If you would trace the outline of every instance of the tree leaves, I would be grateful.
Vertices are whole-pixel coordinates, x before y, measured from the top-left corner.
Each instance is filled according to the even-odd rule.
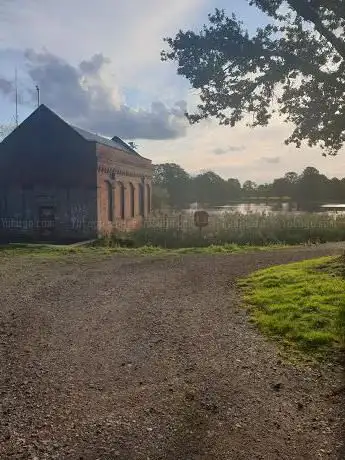
[[[243,119],[251,118],[250,126],[265,126],[269,123],[274,113],[278,113],[283,120],[295,124],[295,129],[286,141],[300,147],[305,140],[309,146],[319,146],[329,155],[335,155],[345,142],[345,0],[252,0],[248,3],[267,14],[271,21],[266,27],[257,29],[256,34],[251,37],[236,16],[227,17],[224,11],[218,10],[209,15],[209,24],[198,33],[191,31],[179,31],[175,38],[165,39],[170,49],[162,52],[162,59],[175,61],[178,65],[178,73],[186,77],[194,88],[201,90],[200,102],[197,112],[186,115],[192,124],[213,116],[221,124],[234,126]]]

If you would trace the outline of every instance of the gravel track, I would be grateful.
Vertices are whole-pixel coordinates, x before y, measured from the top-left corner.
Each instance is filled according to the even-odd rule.
[[[262,338],[248,321],[236,287],[236,279],[259,268],[340,252],[343,245],[325,245],[320,247],[224,256],[194,256],[159,258],[95,257],[70,256],[57,260],[42,260],[18,257],[2,260],[0,271],[1,281],[0,338],[0,459],[123,460],[190,460],[205,459],[238,460],[345,459],[342,412],[344,407],[343,376],[340,366],[329,366],[317,369],[297,368],[282,362],[275,345]]]

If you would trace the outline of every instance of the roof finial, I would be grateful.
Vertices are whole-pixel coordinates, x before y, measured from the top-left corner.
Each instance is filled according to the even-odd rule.
[[[37,107],[41,106],[40,105],[40,89],[38,85],[36,85],[37,97]]]

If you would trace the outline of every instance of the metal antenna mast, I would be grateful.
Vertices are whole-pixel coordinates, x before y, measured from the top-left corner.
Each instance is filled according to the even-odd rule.
[[[18,89],[17,72],[17,68],[15,68],[15,122],[17,128],[18,126]]]
[[[38,85],[36,85],[37,97],[37,105],[39,108],[40,102],[40,89]]]

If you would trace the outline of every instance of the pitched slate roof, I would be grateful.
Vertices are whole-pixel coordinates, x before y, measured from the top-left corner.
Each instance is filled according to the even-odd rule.
[[[125,151],[131,154],[140,155],[136,151],[118,137],[114,137],[113,139],[109,139],[99,135],[92,133],[80,128],[70,125],[71,129],[72,128],[87,141],[91,141],[114,148]]]
[[[5,142],[11,135],[15,131],[20,128],[22,124],[27,122],[30,118],[35,117],[35,118],[40,117],[48,118],[52,116],[57,118],[61,121],[71,129],[72,129],[84,139],[84,140],[94,142],[113,148],[117,149],[146,160],[147,159],[143,157],[137,152],[129,145],[121,139],[115,135],[111,140],[107,138],[72,125],[67,122],[49,108],[42,103],[32,114],[11,133],[0,142],[1,147]]]
[[[35,116],[41,116],[52,115],[58,118],[85,139],[85,140],[94,142],[108,146],[117,149],[124,151],[127,153],[143,158],[129,145],[121,139],[115,135],[112,140],[102,136],[101,136],[70,124],[58,115],[45,105],[41,104],[28,118]]]
[[[114,136],[112,139],[112,141],[116,142],[130,150],[133,153],[137,154],[137,153],[129,144],[125,143],[122,139],[117,136]]]

